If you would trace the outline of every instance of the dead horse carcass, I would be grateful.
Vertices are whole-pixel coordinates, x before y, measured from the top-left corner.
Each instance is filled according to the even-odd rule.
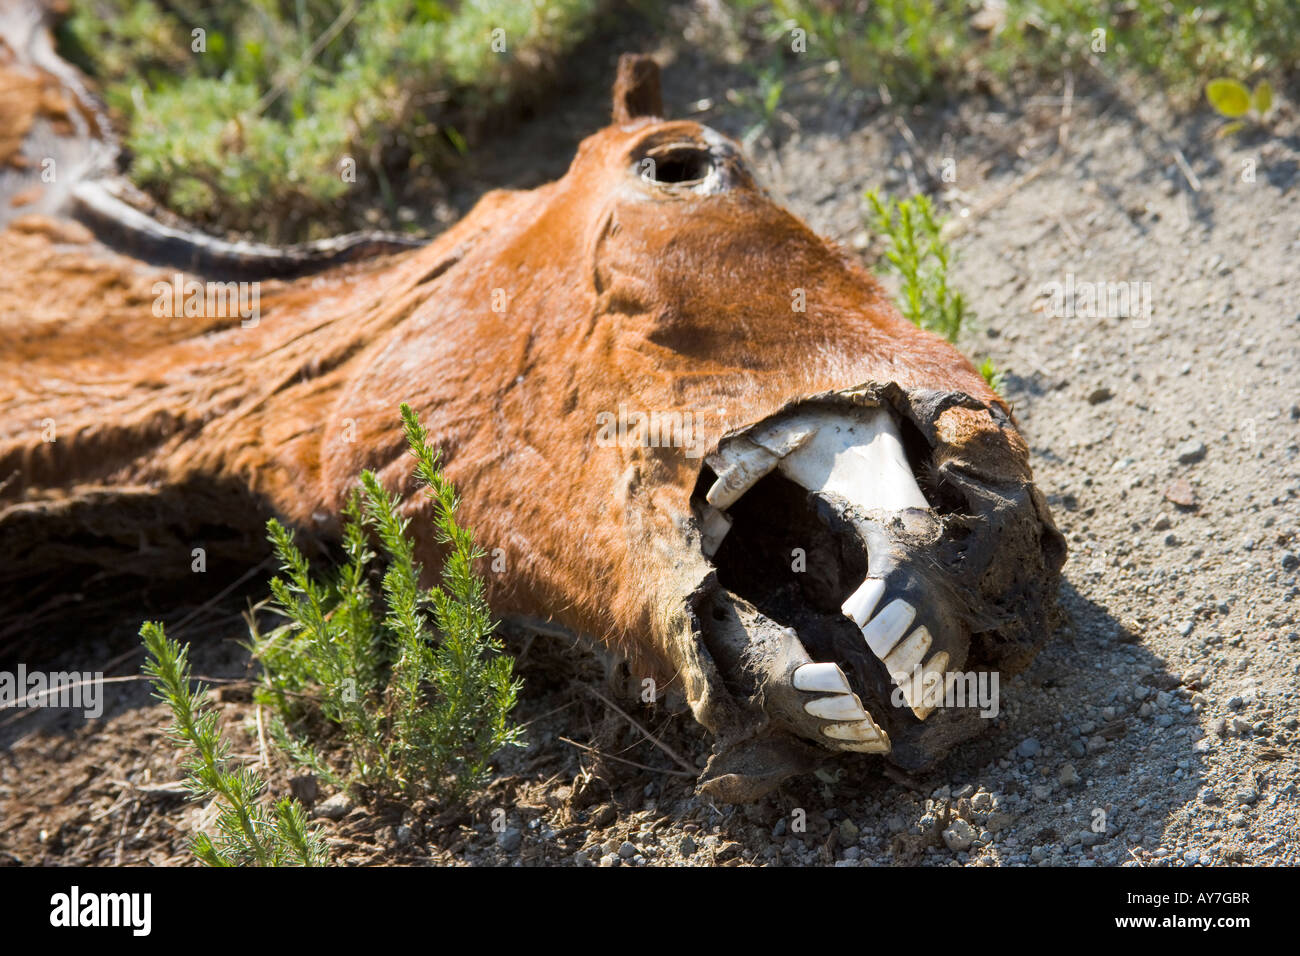
[[[257,322],[156,307],[173,273],[101,249],[64,221],[27,217],[1,234],[0,464],[0,580],[14,580],[89,555],[111,566],[184,571],[200,534],[232,552],[257,553],[263,519],[273,513],[324,539],[337,532],[340,509],[361,468],[375,468],[389,487],[409,490],[411,474],[396,406],[408,401],[432,431],[481,545],[505,560],[506,574],[490,575],[491,602],[500,616],[561,626],[622,654],[631,677],[680,693],[717,742],[700,787],[720,800],[747,800],[842,751],[872,754],[916,770],[980,730],[980,714],[945,697],[979,673],[1022,669],[1047,637],[1065,547],[1031,478],[1027,448],[1006,405],[955,348],[902,319],[871,275],[763,194],[733,142],[699,123],[662,120],[657,67],[647,58],[624,57],[615,91],[613,124],[584,141],[564,178],[532,190],[490,192],[463,221],[428,246],[293,281],[261,282]],[[426,569],[438,566],[426,501],[408,503]]]

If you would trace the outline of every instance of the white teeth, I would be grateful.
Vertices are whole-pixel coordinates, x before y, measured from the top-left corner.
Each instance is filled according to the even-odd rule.
[[[940,651],[927,662],[918,680],[915,674],[905,683],[900,684],[905,699],[919,720],[925,720],[935,708],[936,704],[941,700],[944,687],[944,678],[949,660],[949,653]],[[930,696],[930,701],[925,700],[927,692]]]
[[[793,681],[795,688],[804,691],[843,694],[851,694],[851,688],[844,674],[835,663],[807,663],[794,670]]]
[[[705,556],[712,557],[717,551],[732,525],[732,520],[720,511],[714,508],[705,508],[701,523],[701,547]]]
[[[797,413],[787,413],[772,422],[724,440],[706,460],[717,478],[705,496],[709,506],[700,516],[701,545],[705,556],[713,557],[733,525],[725,511],[774,469],[809,491],[848,501],[861,512],[905,512],[930,508],[907,459],[897,421],[889,408],[879,406],[836,410],[818,407]],[[887,590],[884,580],[869,577],[842,603],[841,612],[859,627],[869,648],[886,666],[916,716],[924,721],[935,706],[925,706],[924,679],[937,672],[941,681],[949,660],[948,653],[937,653],[923,668],[921,662],[934,643],[927,627],[917,626],[905,640],[918,612],[907,600],[896,599],[879,608]],[[840,749],[864,752],[889,752],[891,742],[865,710],[839,665],[809,662],[796,668],[791,679],[796,690],[827,695],[804,703],[804,710],[811,716],[835,722],[822,730]]]
[[[907,639],[892,650],[884,660],[887,670],[893,677],[896,683],[902,685],[904,681],[908,680],[924,658],[932,643],[932,638],[927,628],[923,626],[917,628]]]
[[[831,697],[820,698],[808,702],[804,705],[806,712],[813,716],[828,720],[847,721],[859,721],[867,718],[867,714],[854,694],[838,694]]]
[[[915,608],[909,603],[901,599],[896,599],[887,605],[867,624],[862,628],[862,633],[873,653],[882,661],[903,636],[915,617]]]
[[[757,430],[750,436],[754,442],[781,458],[786,457],[804,445],[819,428],[817,423],[798,417],[793,419],[780,421]]]
[[[842,604],[842,613],[853,621],[857,626],[861,627],[867,623],[884,593],[885,589],[885,581],[878,579],[868,579]]]
[[[854,409],[851,413],[827,410],[809,412],[792,419],[787,427],[792,431],[806,431],[811,434],[780,461],[780,469],[786,476],[810,491],[833,493],[866,510],[897,511],[912,508],[927,509],[929,505],[916,480],[903,449],[901,436],[892,414],[883,407]]]
[[[879,738],[879,730],[869,718],[853,723],[840,723],[827,726],[823,731],[826,736],[834,739],[859,741],[875,739]]]
[[[831,724],[823,730],[825,736],[831,739],[846,742],[844,748],[861,752],[888,752],[890,745],[887,735],[877,726],[871,718],[852,723]]]
[[[836,664],[809,662],[798,667],[793,674],[793,685],[799,690],[835,694],[804,703],[806,712],[821,719],[840,721],[823,727],[823,735],[836,742],[838,749],[868,753],[887,753],[892,749],[887,734],[874,722],[850,687],[842,670]]]
[[[775,468],[779,460],[778,456],[743,436],[730,441],[715,454],[707,457],[706,461],[719,477],[705,496],[708,503],[720,510],[724,510],[742,497],[745,492]]]

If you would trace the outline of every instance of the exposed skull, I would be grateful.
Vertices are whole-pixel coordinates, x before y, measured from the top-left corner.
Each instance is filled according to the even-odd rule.
[[[791,774],[811,768],[836,751],[880,754],[907,771],[923,768],[983,727],[974,692],[1023,667],[1046,636],[1064,544],[1015,449],[1020,443],[1004,411],[964,395],[870,385],[809,397],[722,439],[706,460],[693,501],[699,525],[699,547],[712,566],[689,597],[689,629],[713,658],[715,682],[695,715],[718,734],[719,745],[703,779],[703,790],[723,800],[752,799]],[[973,444],[962,420],[982,418],[984,440]]]

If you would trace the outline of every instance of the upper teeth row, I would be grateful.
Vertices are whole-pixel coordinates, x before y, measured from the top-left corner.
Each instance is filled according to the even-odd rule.
[[[836,494],[867,510],[898,510],[929,507],[927,501],[915,479],[903,449],[901,436],[890,412],[882,407],[856,409],[852,416],[828,409],[812,409],[784,418],[727,441],[707,460],[718,476],[705,498],[716,509],[725,510],[775,468],[810,491]]]
[[[927,704],[921,695],[932,674],[944,675],[949,657],[946,652],[938,653],[925,665],[921,682],[911,680],[932,644],[931,634],[926,626],[919,626],[903,641],[904,636],[915,619],[916,607],[902,599],[894,599],[872,617],[886,589],[881,579],[869,578],[842,604],[842,612],[861,628],[863,636],[872,652],[884,662],[891,676],[902,691],[906,701],[918,718],[923,720],[933,711],[933,704]]]

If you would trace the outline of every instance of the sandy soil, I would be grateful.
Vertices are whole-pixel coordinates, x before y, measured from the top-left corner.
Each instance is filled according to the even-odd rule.
[[[750,137],[756,164],[775,194],[815,227],[872,257],[876,250],[863,230],[861,191],[874,185],[904,195],[920,186],[946,196],[956,225],[956,280],[978,317],[960,343],[971,355],[994,357],[1034,453],[1034,468],[1072,550],[1060,596],[1068,621],[1031,670],[1001,687],[1001,711],[985,735],[918,780],[883,774],[878,760],[845,760],[752,806],[711,806],[696,799],[683,765],[702,766],[709,742],[688,716],[620,705],[655,734],[659,748],[601,702],[600,662],[554,638],[510,636],[527,688],[517,717],[528,724],[528,748],[504,755],[493,787],[463,807],[346,803],[323,788],[314,806],[342,862],[434,864],[1200,865],[1297,863],[1300,485],[1300,310],[1291,291],[1300,271],[1300,136],[1286,104],[1272,129],[1216,139],[1211,115],[1173,116],[1091,77],[1078,77],[1066,109],[1063,82],[1013,104],[984,100],[887,115],[813,74],[788,89],[777,124]],[[108,710],[98,722],[50,710],[0,714],[0,863],[187,863],[186,838],[209,814],[178,793],[176,761],[162,734],[167,718],[138,680],[109,684]],[[262,760],[238,611],[260,593],[253,582],[218,601],[148,589],[110,600],[93,580],[83,583],[79,624],[63,603],[0,633],[0,649],[35,666],[134,674],[133,635],[140,616],[162,616],[195,645],[198,672],[226,680],[218,695],[240,752]],[[488,157],[456,201],[462,207],[484,186],[535,181],[560,172],[581,132],[603,122],[604,81],[565,99],[549,122],[524,127],[511,151]],[[720,98],[730,72],[684,57],[667,76],[667,100],[681,114],[703,94],[722,104],[695,115],[739,138],[754,120]],[[1148,283],[1150,315],[1055,316],[1046,288],[1072,283]],[[274,792],[289,790],[292,773],[274,752],[265,754]],[[215,592],[241,572],[214,568]],[[943,159],[955,159],[956,182],[941,180]]]

